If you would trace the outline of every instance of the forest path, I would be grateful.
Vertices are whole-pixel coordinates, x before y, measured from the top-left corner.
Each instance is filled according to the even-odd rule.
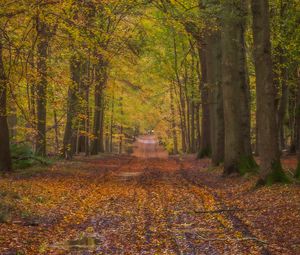
[[[184,254],[188,255],[199,254],[260,254],[261,244],[252,236],[245,235],[242,228],[238,228],[226,214],[222,212],[217,213],[212,212],[220,208],[221,201],[217,201],[207,187],[195,185],[190,179],[196,174],[192,169],[184,170],[184,164],[178,159],[149,159],[125,158],[118,168],[106,172],[104,181],[95,189],[108,196],[98,203],[99,209],[81,225],[81,237],[77,236],[76,240],[61,243],[52,247],[54,253],[60,250],[66,250],[71,254]],[[112,187],[109,193],[105,191],[108,187]],[[93,198],[84,198],[88,201]]]
[[[219,255],[254,255],[258,254],[287,255],[300,254],[300,225],[299,205],[300,185],[278,186],[252,190],[257,178],[221,178],[222,168],[210,169],[208,159],[196,160],[193,156],[158,158],[140,158],[122,155],[101,155],[94,157],[79,157],[72,161],[61,161],[40,172],[17,174],[0,179],[0,212],[10,210],[12,214],[11,218],[0,223],[0,255],[27,254],[55,254],[156,255]]]

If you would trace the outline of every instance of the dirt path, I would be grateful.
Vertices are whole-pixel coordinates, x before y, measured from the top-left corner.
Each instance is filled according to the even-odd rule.
[[[300,185],[267,187],[259,190],[251,189],[256,178],[221,178],[220,170],[209,171],[209,160],[196,160],[192,157],[180,158],[152,158],[108,155],[104,157],[88,158],[79,158],[73,162],[59,162],[44,172],[23,176],[17,174],[0,180],[0,210],[7,208],[13,212],[11,220],[0,223],[0,255],[27,254],[53,254],[158,255],[164,254],[171,255],[239,255],[272,254],[279,255],[300,254],[299,228],[300,229],[299,203]]]
[[[244,235],[241,230],[236,228],[231,218],[221,213],[198,213],[202,211],[214,210],[221,201],[216,201],[213,195],[204,187],[197,186],[188,180],[189,173],[182,169],[182,164],[174,159],[164,160],[134,158],[127,163],[123,164],[116,170],[111,170],[101,185],[104,190],[107,186],[115,187],[115,192],[110,194],[110,198],[101,203],[100,210],[83,224],[82,229],[89,229],[82,234],[95,239],[87,243],[78,240],[68,245],[63,244],[53,247],[52,253],[58,252],[62,249],[68,249],[69,254],[90,254],[88,252],[96,254],[182,254],[190,255],[197,254],[262,254],[262,245],[252,236]]]

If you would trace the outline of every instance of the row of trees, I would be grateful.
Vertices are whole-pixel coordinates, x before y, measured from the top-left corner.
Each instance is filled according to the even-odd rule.
[[[175,154],[181,151],[185,153],[198,153],[200,157],[211,156],[214,166],[224,162],[224,174],[242,173],[256,170],[257,166],[253,156],[253,150],[260,155],[261,179],[262,183],[286,180],[280,164],[280,151],[289,145],[292,152],[299,149],[300,119],[298,112],[300,102],[299,77],[299,30],[297,26],[299,6],[295,0],[261,0],[241,1],[237,0],[177,1],[164,0],[142,1],[39,1],[33,2],[28,0],[18,4],[13,1],[1,4],[0,71],[1,76],[0,111],[0,170],[10,170],[9,141],[31,143],[38,155],[45,156],[50,150],[60,154],[69,159],[76,153],[95,154],[105,151],[112,152],[115,143],[122,152],[125,135],[137,135],[139,130],[156,128],[169,149]],[[17,135],[11,130],[18,130]]]
[[[71,158],[75,152],[84,152],[88,155],[103,151],[104,110],[106,105],[104,93],[108,77],[109,61],[116,55],[126,51],[129,38],[134,30],[134,23],[130,24],[127,19],[129,15],[135,15],[133,10],[143,2],[131,1],[90,1],[24,1],[20,3],[13,1],[7,1],[1,4],[1,36],[0,40],[1,58],[1,112],[0,147],[1,155],[0,166],[1,170],[11,170],[11,165],[7,117],[18,115],[18,126],[11,122],[10,129],[16,129],[21,134],[17,137],[11,137],[19,142],[20,137],[33,144],[36,155],[47,156],[47,134],[54,130],[55,149],[60,151],[65,158]],[[62,122],[66,123],[63,138],[63,145],[60,146],[59,128]],[[53,120],[53,125],[49,126],[49,117],[50,113]],[[22,124],[26,131],[19,131]],[[95,104],[91,108],[90,103]]]
[[[218,165],[224,161],[224,174],[241,173],[257,170],[257,166],[253,157],[251,141],[251,126],[255,128],[256,152],[260,157],[260,169],[261,183],[287,181],[280,163],[281,149],[286,147],[284,124],[289,107],[297,109],[299,88],[299,78],[297,74],[299,67],[299,53],[295,46],[299,44],[299,32],[296,25],[298,5],[295,1],[274,1],[271,9],[267,0],[250,1],[213,1],[201,1],[196,7],[200,8],[202,19],[200,24],[190,15],[185,15],[187,9],[196,8],[193,6],[176,4],[171,1],[158,1],[158,8],[177,21],[181,23],[186,32],[193,38],[197,47],[201,69],[200,90],[201,94],[202,130],[199,157],[211,153],[213,165]],[[290,136],[291,150],[299,149],[298,137],[300,127],[298,123],[299,117],[297,111],[290,110],[288,118],[291,123],[287,132],[294,132]],[[250,71],[254,72],[255,84],[254,93],[251,93]],[[251,94],[255,96],[255,111],[251,111]],[[251,119],[251,112],[255,112],[255,126]],[[185,149],[185,138],[183,138],[183,149]],[[187,110],[187,116],[194,116]],[[251,9],[252,16],[248,15]],[[279,37],[276,33],[280,33]]]

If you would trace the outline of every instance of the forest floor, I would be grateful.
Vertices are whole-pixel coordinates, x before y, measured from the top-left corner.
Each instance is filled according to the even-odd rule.
[[[51,166],[42,169],[38,167],[8,176],[0,178],[0,254],[147,254],[152,255],[171,254],[182,254],[186,255],[201,254],[213,255],[222,254],[234,255],[243,254],[300,254],[300,184],[279,185],[253,189],[257,176],[221,178],[221,168],[209,168],[209,160],[196,160],[192,155],[183,158],[173,157],[166,159],[140,159],[128,156],[104,155],[90,158],[78,157],[73,162],[60,161]],[[294,167],[296,159],[288,158],[283,161],[287,170]]]

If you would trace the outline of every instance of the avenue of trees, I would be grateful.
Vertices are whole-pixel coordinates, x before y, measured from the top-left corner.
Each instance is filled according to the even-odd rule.
[[[9,0],[0,2],[0,171],[12,171],[14,160],[19,160],[13,153],[13,147],[27,145],[39,158],[55,155],[70,159],[76,154],[83,153],[88,156],[104,152],[124,153],[127,138],[154,129],[171,153],[197,153],[199,158],[210,156],[214,167],[224,163],[224,175],[239,174],[258,171],[261,184],[288,181],[280,162],[282,152],[297,153],[300,149],[300,5],[298,0],[111,0],[29,0],[19,1]],[[300,164],[294,175],[300,178]]]

